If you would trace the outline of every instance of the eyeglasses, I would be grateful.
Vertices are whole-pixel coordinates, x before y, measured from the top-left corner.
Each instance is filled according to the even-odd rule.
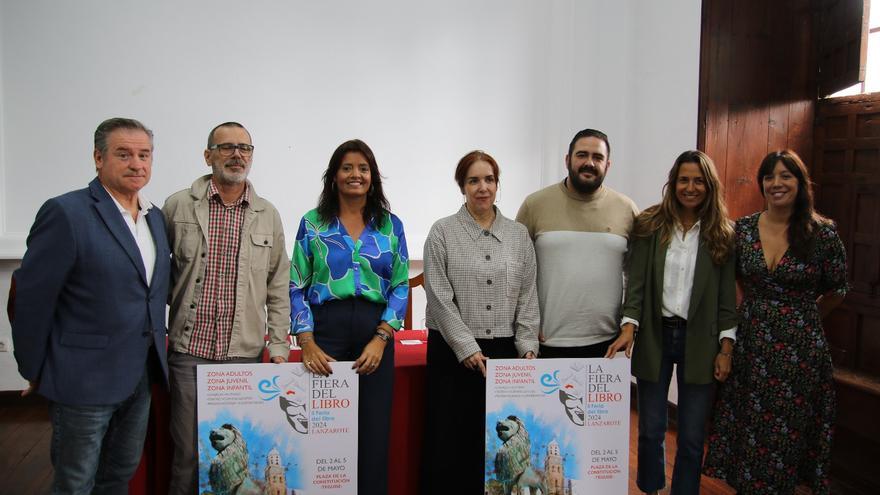
[[[255,146],[248,144],[241,144],[223,143],[221,144],[216,144],[207,148],[210,150],[218,150],[221,155],[227,157],[232,156],[237,148],[242,156],[250,156],[253,152]]]

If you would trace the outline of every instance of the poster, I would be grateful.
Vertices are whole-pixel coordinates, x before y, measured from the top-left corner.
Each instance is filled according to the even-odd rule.
[[[485,491],[486,495],[557,495],[626,494],[628,490],[630,396],[630,361],[626,359],[584,359],[487,360]]]
[[[301,363],[205,365],[197,367],[197,391],[199,470],[199,494],[276,495],[332,495],[355,494],[357,490],[357,423],[358,379],[349,362],[334,362],[332,376],[326,377],[309,373]]]

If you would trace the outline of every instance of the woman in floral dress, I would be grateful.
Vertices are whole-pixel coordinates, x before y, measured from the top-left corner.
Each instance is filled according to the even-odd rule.
[[[842,301],[847,288],[844,248],[833,223],[814,211],[811,184],[806,167],[794,152],[786,150],[769,154],[762,162],[757,175],[758,184],[768,209],[740,219],[736,225],[737,274],[744,296],[740,310],[742,317],[730,378],[720,389],[704,471],[707,475],[724,479],[741,494],[765,493],[780,494],[793,493],[797,484],[806,483],[815,494],[829,494],[829,474],[835,407],[831,358],[820,320]]]

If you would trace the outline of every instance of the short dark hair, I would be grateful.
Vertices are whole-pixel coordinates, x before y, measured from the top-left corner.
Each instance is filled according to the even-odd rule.
[[[210,131],[207,142],[207,148],[209,148],[215,144],[213,140],[214,138],[215,131],[223,127],[235,127],[243,129],[247,132],[252,141],[252,137],[247,129],[241,124],[233,121],[229,121],[220,124],[216,126]]]
[[[575,134],[575,135],[571,141],[568,150],[568,156],[571,156],[576,142],[580,139],[588,137],[595,137],[605,142],[607,150],[607,154],[606,159],[610,159],[611,149],[607,135],[603,132],[598,130],[587,128],[589,129],[584,129]]]
[[[350,152],[361,153],[366,159],[370,169],[371,186],[367,194],[366,203],[363,210],[363,222],[368,225],[372,219],[375,223],[376,228],[380,228],[384,225],[385,213],[389,211],[389,203],[383,192],[381,177],[374,154],[366,143],[358,139],[354,139],[345,142],[338,146],[332,155],[322,178],[323,184],[323,189],[320,195],[317,210],[321,220],[328,223],[339,214],[339,199],[337,190],[334,186],[337,173],[346,154]]]
[[[152,149],[153,141],[153,132],[142,123],[134,119],[117,117],[108,119],[99,124],[94,133],[94,148],[104,154],[107,150],[107,140],[110,134],[118,129],[137,130],[142,131],[148,135]]]
[[[476,150],[468,153],[460,159],[456,168],[454,177],[460,188],[462,188],[467,177],[467,173],[471,165],[478,161],[485,161],[491,165],[496,182],[499,180],[500,174],[500,169],[495,159],[486,152],[480,150]]]

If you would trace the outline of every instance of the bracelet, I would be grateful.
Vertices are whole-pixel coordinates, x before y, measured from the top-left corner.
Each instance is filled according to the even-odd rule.
[[[296,336],[297,343],[300,347],[304,344],[306,344],[314,340],[313,339],[312,337],[304,336]]]
[[[384,332],[380,330],[377,330],[375,334],[375,336],[376,336],[385,343],[387,344],[388,343],[390,339],[389,335]]]
[[[719,354],[723,356],[730,357],[728,358],[732,357],[732,352],[727,352],[719,351]]]

